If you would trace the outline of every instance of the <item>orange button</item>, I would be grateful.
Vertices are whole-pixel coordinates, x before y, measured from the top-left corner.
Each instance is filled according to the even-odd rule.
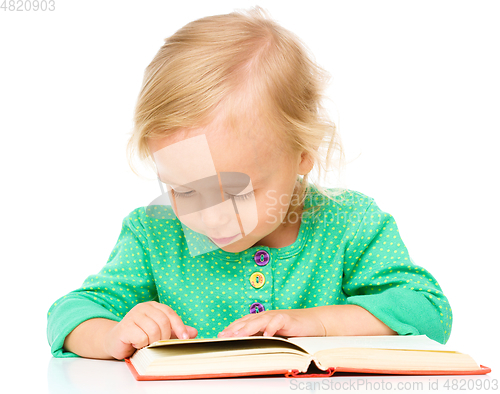
[[[265,283],[265,277],[263,273],[261,272],[254,272],[250,277],[250,282],[253,287],[257,289],[262,287]]]

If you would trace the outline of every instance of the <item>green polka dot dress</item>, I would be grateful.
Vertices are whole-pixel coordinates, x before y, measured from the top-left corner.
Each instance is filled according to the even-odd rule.
[[[445,344],[451,334],[452,312],[448,301],[434,277],[425,269],[413,263],[401,238],[394,218],[379,208],[373,199],[351,189],[333,199],[325,199],[313,186],[305,201],[305,208],[317,207],[303,214],[298,236],[294,243],[284,248],[253,247],[237,254],[218,250],[191,257],[181,225],[169,207],[158,206],[158,214],[146,214],[145,207],[135,209],[124,219],[118,240],[106,264],[98,274],[89,276],[80,288],[57,300],[49,309],[47,335],[54,357],[76,357],[63,349],[64,338],[79,324],[91,318],[104,318],[120,321],[135,304],[153,300],[171,306],[186,324],[197,328],[199,338],[216,337],[218,333],[233,321],[250,313],[256,313],[266,310],[307,308],[334,304],[351,304],[363,307],[400,335],[424,335]]]

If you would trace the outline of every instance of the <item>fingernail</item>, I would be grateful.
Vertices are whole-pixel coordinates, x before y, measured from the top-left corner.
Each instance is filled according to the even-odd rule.
[[[189,335],[187,333],[183,333],[182,335],[182,339],[189,339]]]
[[[221,332],[217,335],[220,337],[224,336],[227,334],[224,332],[225,331]]]
[[[263,336],[269,336],[269,335],[266,330],[263,334]]]

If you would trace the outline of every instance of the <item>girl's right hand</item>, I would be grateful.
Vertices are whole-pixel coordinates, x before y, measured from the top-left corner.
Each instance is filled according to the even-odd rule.
[[[169,306],[153,301],[138,304],[131,309],[120,322],[115,325],[105,336],[104,341],[104,346],[106,353],[115,358],[120,360],[130,356],[137,350],[159,340],[174,338],[185,339],[197,337],[197,330],[193,327],[185,325],[175,311]]]

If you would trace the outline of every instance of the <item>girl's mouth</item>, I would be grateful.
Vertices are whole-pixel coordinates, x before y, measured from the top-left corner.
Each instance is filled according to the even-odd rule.
[[[237,237],[237,236],[241,234],[237,234],[231,237],[223,238],[212,238],[211,236],[211,240],[215,243],[219,245],[223,245],[227,244]]]

